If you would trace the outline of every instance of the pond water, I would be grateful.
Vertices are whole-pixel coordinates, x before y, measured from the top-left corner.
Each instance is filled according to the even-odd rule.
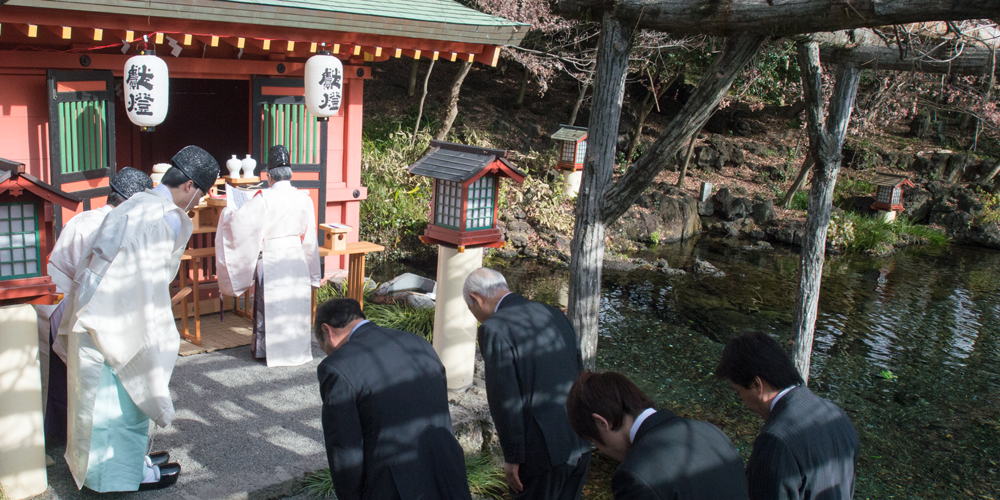
[[[855,498],[999,498],[1000,479],[1000,252],[954,246],[940,250],[914,249],[883,259],[854,256],[829,256],[825,266],[811,368],[810,389],[840,405],[854,421],[861,443]],[[771,251],[746,250],[737,242],[705,238],[682,244],[664,245],[642,258],[665,258],[673,268],[690,269],[696,257],[707,260],[726,273],[724,278],[670,277],[656,271],[605,272],[602,294],[598,368],[618,371],[630,377],[659,404],[683,416],[711,421],[730,436],[746,460],[763,421],[744,407],[729,386],[712,375],[725,340],[749,328],[765,331],[788,343],[797,282],[798,254],[782,247]],[[555,304],[564,300],[569,271],[518,260],[503,269],[513,289],[535,300]]]

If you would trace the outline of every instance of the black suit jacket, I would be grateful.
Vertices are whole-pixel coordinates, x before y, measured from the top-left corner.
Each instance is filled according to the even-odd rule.
[[[662,499],[687,500],[744,500],[748,498],[744,464],[733,444],[723,432],[710,423],[678,417],[668,410],[660,410],[642,422],[636,434],[635,439],[625,458],[612,477],[612,490],[616,500]]]
[[[444,367],[430,344],[412,333],[382,328],[371,322],[357,327],[350,339],[318,365],[318,375],[323,403],[322,422],[329,463],[337,496],[341,500],[374,499],[469,499],[463,453],[454,436],[449,411]]]
[[[859,441],[855,428],[846,414],[830,401],[815,395],[805,387],[797,387],[784,395],[775,405],[754,444],[747,471],[751,500],[813,499],[818,500],[849,500],[853,496]]]
[[[521,464],[520,475],[527,476],[543,473],[560,464],[575,464],[581,455],[589,451],[589,445],[575,434],[570,425],[565,404],[569,390],[582,368],[582,359],[575,331],[563,313],[555,308],[529,300],[512,292],[503,298],[497,311],[478,328],[478,341],[485,364],[485,379],[489,406],[506,462]]]

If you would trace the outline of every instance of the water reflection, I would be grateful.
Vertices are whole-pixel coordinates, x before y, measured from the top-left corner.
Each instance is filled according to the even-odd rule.
[[[815,337],[811,387],[839,403],[853,418],[863,441],[856,498],[953,498],[958,495],[995,495],[1000,447],[1000,415],[997,326],[983,318],[997,318],[1000,307],[996,288],[1000,278],[1000,254],[985,250],[956,247],[943,251],[909,251],[886,260],[832,255],[825,269]],[[625,372],[660,403],[674,407],[683,414],[712,421],[732,437],[746,457],[760,425],[711,374],[722,348],[720,342],[747,328],[763,329],[788,341],[797,280],[798,255],[786,249],[753,252],[719,240],[702,240],[696,245],[665,247],[644,259],[666,258],[673,267],[690,269],[696,257],[709,261],[727,273],[726,278],[670,277],[653,272],[606,273],[600,315],[599,367]],[[504,270],[515,290],[534,290],[535,300],[543,300],[567,278],[565,272],[545,270],[531,264]]]
[[[815,392],[837,402],[854,420],[862,442],[856,498],[952,498],[970,495],[995,499],[1000,486],[1000,338],[996,319],[1000,314],[1000,252],[955,246],[941,251],[911,250],[887,259],[830,255],[825,267],[815,337],[810,386]],[[787,249],[749,252],[736,243],[706,239],[683,245],[665,246],[643,257],[651,261],[664,257],[672,267],[690,269],[697,257],[710,262],[728,274],[725,278],[671,277],[655,272],[605,273],[600,314],[599,368],[617,370],[629,376],[658,402],[684,415],[713,422],[731,437],[746,458],[761,424],[712,374],[724,340],[748,328],[769,331],[788,342],[797,284],[798,255]],[[514,290],[539,301],[558,305],[559,292],[569,279],[567,271],[519,261],[502,270]]]

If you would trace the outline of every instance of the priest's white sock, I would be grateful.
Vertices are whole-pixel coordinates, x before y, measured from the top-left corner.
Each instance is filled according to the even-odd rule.
[[[144,478],[142,483],[151,483],[158,482],[161,476],[159,467],[152,464],[150,457],[148,455],[144,457]]]

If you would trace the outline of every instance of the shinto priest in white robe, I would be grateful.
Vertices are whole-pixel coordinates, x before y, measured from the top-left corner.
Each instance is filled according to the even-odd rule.
[[[168,385],[179,350],[179,338],[172,311],[169,285],[178,271],[181,257],[193,228],[188,216],[172,202],[162,185],[156,189],[136,194],[107,215],[90,249],[79,263],[59,332],[59,340],[67,349],[69,425],[66,459],[78,487],[86,486],[96,491],[135,491],[143,479],[143,460],[146,450],[150,419],[162,428],[171,422],[174,412]]]
[[[82,212],[71,218],[64,226],[49,256],[47,270],[58,292],[66,296],[71,292],[78,263],[95,238],[98,229],[107,215],[114,207],[106,205],[99,208]],[[47,399],[49,358],[53,353],[65,363],[67,359],[66,348],[55,339],[62,313],[55,314],[57,309],[65,308],[65,300],[56,305],[35,305],[38,316],[39,344],[43,387],[43,410]],[[53,341],[51,353],[49,349],[50,335]]]
[[[317,241],[317,229],[312,200],[307,193],[294,188],[289,181],[278,181],[269,189],[264,189],[237,210],[227,206],[221,214],[216,237],[216,258],[220,293],[229,296],[240,296],[252,285],[255,272],[259,273],[263,284],[264,322],[264,349],[268,366],[296,366],[311,361],[311,310],[312,288],[320,286],[321,279]]]

